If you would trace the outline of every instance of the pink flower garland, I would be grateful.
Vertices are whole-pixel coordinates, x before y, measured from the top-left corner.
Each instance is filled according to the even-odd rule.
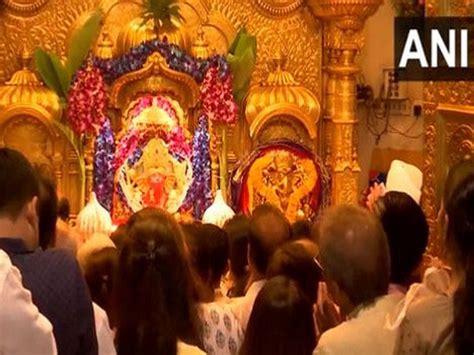
[[[81,135],[85,133],[93,133],[97,134],[100,128],[104,123],[106,119],[106,115],[108,100],[106,89],[106,85],[100,70],[95,67],[88,66],[87,68],[79,70],[76,74],[75,79],[69,91],[67,110],[67,116],[72,128],[77,134]]]
[[[221,78],[217,67],[211,67],[206,73],[204,80],[201,86],[201,93],[202,105],[204,114],[208,116],[209,119],[215,122],[227,124],[233,124],[237,121],[238,115],[238,106],[234,99],[232,91],[232,79],[231,75],[227,75]]]

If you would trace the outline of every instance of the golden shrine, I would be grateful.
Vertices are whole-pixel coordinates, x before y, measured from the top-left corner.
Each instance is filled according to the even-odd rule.
[[[376,12],[382,0],[183,0],[178,2],[183,20],[176,29],[160,32],[158,36],[198,59],[226,53],[240,27],[244,25],[257,39],[258,53],[248,92],[240,110],[240,120],[224,131],[225,139],[218,134],[218,127],[210,123],[210,159],[212,192],[216,191],[222,179],[229,177],[228,199],[235,198],[239,207],[250,210],[264,201],[277,202],[291,220],[313,217],[320,204],[358,202],[360,168],[357,148],[356,79],[359,68],[356,59],[364,43],[364,26],[366,19]],[[79,211],[93,187],[93,137],[83,136],[84,152],[78,151],[71,136],[60,125],[66,114],[58,97],[42,83],[31,61],[35,49],[39,47],[57,53],[64,62],[71,45],[71,40],[93,10],[99,8],[105,14],[100,34],[93,50],[94,56],[105,61],[126,55],[142,43],[157,39],[153,21],[142,21],[142,2],[130,0],[4,0],[0,4],[0,145],[18,148],[33,162],[55,179],[60,193],[69,197],[74,213]],[[190,146],[199,118],[201,87],[191,76],[173,68],[159,52],[149,55],[141,66],[122,75],[108,85],[109,115],[117,144],[139,125],[144,113],[135,114],[137,103],[151,96],[147,109],[161,118],[155,124],[168,133],[179,127],[184,141]],[[466,123],[474,113],[471,85],[443,83],[425,85],[426,132],[424,204],[433,234],[437,236],[435,223],[444,166],[437,162],[440,152],[448,165],[473,151],[473,126]],[[125,176],[115,176],[115,185],[136,188],[146,179],[156,179],[156,198],[181,201],[189,181],[176,182],[172,177],[179,170],[186,177],[185,157],[176,157],[164,139],[147,143],[150,147],[140,160],[127,167],[129,160],[124,160]],[[131,191],[127,198],[138,209],[149,190],[138,196]],[[436,139],[440,123],[446,130],[446,144]],[[159,164],[149,157],[152,152],[165,157]],[[225,164],[219,155],[223,144],[227,144]],[[427,9],[436,16],[437,4],[428,2]],[[238,181],[241,185],[237,192],[230,192],[230,188]],[[151,169],[161,172],[157,175],[144,174]],[[167,163],[172,173],[161,173]]]

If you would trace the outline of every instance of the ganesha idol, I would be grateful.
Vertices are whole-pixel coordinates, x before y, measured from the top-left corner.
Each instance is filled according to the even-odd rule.
[[[190,141],[182,127],[183,117],[183,111],[177,102],[166,96],[154,96],[148,95],[139,99],[132,105],[125,123],[127,127],[119,139],[116,155],[116,169],[113,208],[113,219],[116,224],[125,222],[131,214],[147,207],[154,207],[164,209],[171,213],[176,213],[183,203],[192,180],[191,149]]]

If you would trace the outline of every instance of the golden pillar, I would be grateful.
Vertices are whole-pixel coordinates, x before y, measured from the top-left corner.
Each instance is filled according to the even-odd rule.
[[[358,161],[356,140],[355,136],[357,120],[356,109],[356,75],[360,70],[359,66],[355,63],[355,59],[362,46],[363,38],[362,30],[366,19],[376,12],[383,0],[307,0],[315,16],[323,20],[324,26],[325,60],[326,64],[324,68],[326,77],[324,118],[325,122],[325,143],[327,147],[326,151],[325,164],[330,169],[332,177],[332,203],[357,203],[359,194],[359,181],[360,167]]]

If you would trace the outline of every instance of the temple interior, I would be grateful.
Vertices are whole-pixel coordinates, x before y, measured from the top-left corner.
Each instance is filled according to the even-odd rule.
[[[398,82],[393,79],[393,17],[424,9],[429,15],[468,15],[469,7],[462,0],[421,2],[368,0],[178,0],[179,16],[168,26],[150,17],[141,1],[112,0],[3,0],[0,4],[0,146],[18,149],[36,166],[55,180],[59,195],[69,198],[73,217],[82,209],[93,193],[117,226],[143,207],[160,207],[171,213],[200,220],[216,197],[236,212],[250,213],[261,203],[272,203],[284,212],[290,222],[316,219],[328,205],[361,202],[371,182],[383,180],[395,158],[416,166],[424,173],[421,203],[430,225],[430,252],[437,255],[439,244],[437,219],[444,176],[450,166],[473,155],[474,86],[467,82]]]

